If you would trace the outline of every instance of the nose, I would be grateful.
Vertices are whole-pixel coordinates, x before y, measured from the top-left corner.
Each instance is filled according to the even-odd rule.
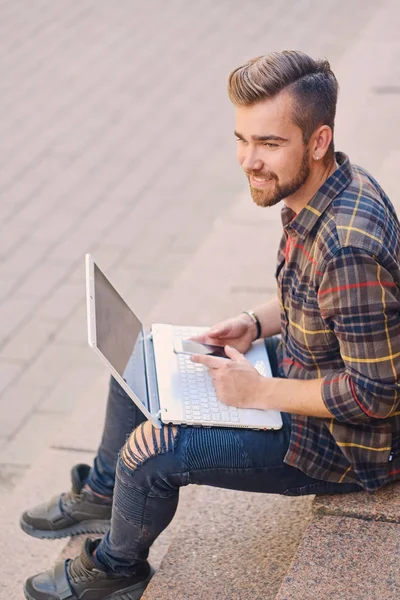
[[[257,171],[261,170],[263,167],[263,162],[257,154],[257,149],[248,147],[243,151],[241,163],[242,167],[246,172]]]

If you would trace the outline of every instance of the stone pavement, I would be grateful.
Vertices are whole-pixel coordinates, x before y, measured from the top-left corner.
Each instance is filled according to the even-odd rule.
[[[86,342],[83,256],[90,250],[124,296],[143,319],[206,324],[258,302],[273,292],[272,273],[279,230],[279,211],[262,211],[252,205],[234,155],[233,113],[225,94],[228,71],[250,57],[276,49],[295,48],[329,58],[341,85],[336,132],[337,146],[375,174],[399,208],[397,175],[400,152],[398,144],[399,45],[397,39],[399,8],[395,0],[376,1],[351,0],[343,4],[332,1],[299,0],[283,6],[279,0],[239,0],[157,1],[135,4],[126,0],[67,0],[57,3],[47,0],[0,0],[0,193],[0,497],[6,498],[28,467],[53,443],[54,431],[83,400],[87,391],[105,372]]]

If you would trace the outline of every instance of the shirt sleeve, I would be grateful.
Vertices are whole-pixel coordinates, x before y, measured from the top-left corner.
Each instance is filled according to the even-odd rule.
[[[347,247],[342,249],[330,260],[324,273],[318,293],[318,300],[322,317],[336,336],[344,366],[342,370],[334,371],[325,376],[322,385],[322,398],[327,408],[338,421],[353,423],[367,422],[373,419],[383,419],[392,415],[399,406],[400,388],[397,375],[400,371],[400,291],[392,276],[375,258],[363,250]]]

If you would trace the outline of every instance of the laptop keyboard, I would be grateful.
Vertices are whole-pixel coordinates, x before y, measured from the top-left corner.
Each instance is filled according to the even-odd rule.
[[[208,373],[208,369],[204,366],[192,362],[189,355],[181,354],[177,354],[183,399],[184,411],[184,416],[187,421],[201,422],[230,423],[234,424],[240,422],[239,412],[236,407],[228,406],[222,403],[217,399],[212,380]],[[174,333],[176,337],[187,338],[197,333],[196,328],[190,327],[186,328],[178,327],[174,327]]]

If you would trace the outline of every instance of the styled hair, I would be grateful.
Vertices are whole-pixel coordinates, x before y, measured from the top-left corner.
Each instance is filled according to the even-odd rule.
[[[231,72],[228,79],[228,92],[231,102],[237,106],[250,106],[261,101],[273,98],[284,90],[290,93],[293,101],[293,121],[302,131],[304,144],[307,144],[312,134],[318,126],[327,125],[334,131],[334,124],[338,91],[338,82],[327,60],[315,60],[303,52],[294,50],[285,50],[280,52],[275,52],[252,59]],[[325,157],[330,158],[334,157],[334,145],[333,138]]]

